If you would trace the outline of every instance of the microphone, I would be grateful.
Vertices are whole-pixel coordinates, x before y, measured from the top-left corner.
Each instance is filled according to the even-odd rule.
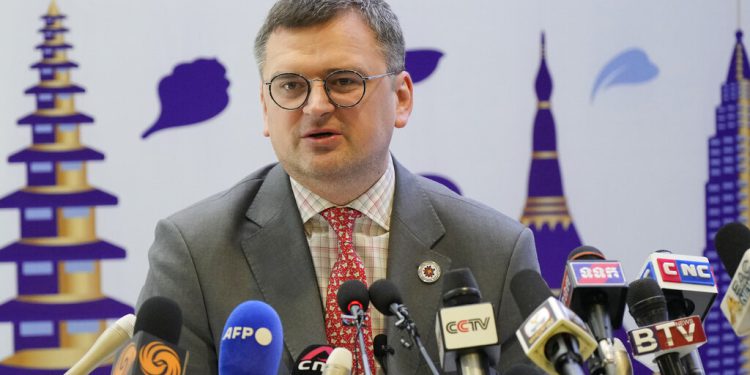
[[[582,366],[584,361],[590,357],[596,348],[597,344],[585,323],[575,314],[554,297],[540,274],[532,270],[522,270],[513,276],[509,287],[522,315],[527,318],[515,333],[526,355],[537,365],[548,373],[573,374],[584,374]]]
[[[302,351],[302,352],[295,363],[291,375],[321,375],[323,368],[333,349],[333,347],[326,345],[310,345]]]
[[[360,280],[348,280],[341,284],[337,293],[337,301],[339,306],[343,313],[342,320],[345,324],[355,325],[357,332],[361,361],[366,375],[371,375],[371,369],[367,353],[362,327],[364,325],[365,313],[369,306],[369,299],[367,287]]]
[[[348,350],[344,348],[335,348],[330,354],[322,370],[322,375],[350,375],[352,370],[352,364],[353,362],[352,353]]]
[[[407,331],[410,336],[412,341],[416,344],[422,357],[433,375],[438,375],[439,373],[422,342],[415,323],[411,318],[399,292],[395,285],[390,281],[386,279],[382,279],[375,282],[370,286],[369,293],[369,297],[373,304],[379,312],[386,316],[396,316],[396,320],[395,325],[398,329]],[[381,365],[385,372],[385,355],[383,355]],[[378,346],[374,340],[376,358],[378,355]],[[385,335],[382,335],[382,341],[385,345]],[[394,352],[392,348],[390,354]]]
[[[642,277],[648,277],[656,280],[663,291],[666,300],[669,319],[684,318],[693,315],[698,315],[703,319],[709,311],[718,292],[710,263],[706,257],[673,254],[666,250],[660,250],[650,255],[643,270]],[[705,375],[699,353],[696,351],[687,355],[681,359],[689,375]]]
[[[699,316],[694,316],[672,320],[668,320],[667,303],[662,290],[654,279],[645,278],[634,281],[630,285],[627,301],[631,314],[640,328],[628,332],[629,339],[635,358],[652,370],[655,361],[662,375],[681,375],[685,372],[679,359],[681,355],[686,355],[707,341]]]
[[[140,306],[134,326],[134,336],[121,350],[112,368],[112,374],[123,375],[127,374],[140,375],[157,373],[164,374],[180,374],[185,371],[188,359],[188,352],[177,345],[180,337],[182,325],[182,313],[180,307],[173,301],[165,297],[157,296],[148,299]]]
[[[633,366],[629,362],[629,357],[616,356],[613,330],[621,328],[625,307],[625,300],[627,288],[623,270],[619,261],[608,261],[601,251],[591,246],[582,246],[575,249],[569,254],[562,282],[560,300],[569,308],[586,322],[599,344],[588,364],[591,375],[602,375],[629,374],[633,372],[622,372]],[[622,363],[622,359],[628,359],[627,363]]]
[[[283,332],[280,318],[274,309],[266,303],[261,301],[251,300],[239,304],[228,317],[224,327],[219,353],[219,375],[226,375],[242,374],[247,375],[277,375],[283,348]]]
[[[499,342],[495,320],[494,310],[491,303],[481,303],[481,294],[474,276],[468,268],[458,268],[445,273],[443,285],[443,306],[438,313],[436,335],[438,339],[440,359],[444,371],[448,372],[457,371],[459,375],[489,374],[495,364],[487,351],[492,350],[499,352]]]
[[[680,315],[684,316],[699,315],[703,320],[711,307],[717,293],[716,283],[710,263],[706,257],[699,256],[677,255],[665,250],[660,250],[649,255],[642,269],[640,278],[649,278],[654,279],[663,291],[670,310],[670,315]]]
[[[89,350],[82,356],[80,360],[65,373],[65,375],[87,375],[99,366],[105,360],[109,357],[123,344],[133,336],[134,328],[136,317],[132,314],[127,314],[119,319],[112,325],[107,328],[97,339]]]
[[[395,354],[395,350],[387,344],[387,336],[384,334],[377,334],[373,339],[374,352],[374,356],[380,365],[383,370],[384,375],[388,373],[387,368],[387,356]],[[372,286],[369,291],[372,292]]]
[[[750,294],[750,251],[747,251],[750,246],[750,229],[740,223],[729,223],[720,228],[715,237],[714,243],[719,257],[724,267],[732,279],[720,306],[723,314],[731,325],[735,333],[739,336],[745,336],[750,335],[750,305],[748,301]]]

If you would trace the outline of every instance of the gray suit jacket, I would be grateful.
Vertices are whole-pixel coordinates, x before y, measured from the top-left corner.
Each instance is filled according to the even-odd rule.
[[[161,295],[175,300],[183,310],[184,321],[180,345],[190,351],[188,374],[216,374],[221,335],[226,319],[237,305],[246,300],[264,300],[278,312],[283,325],[285,348],[279,374],[289,374],[294,361],[309,344],[325,344],[324,314],[311,256],[288,176],[278,163],[257,171],[228,190],[198,203],[158,223],[154,242],[149,253],[150,268],[137,305],[152,296]],[[434,327],[442,292],[442,278],[432,284],[423,283],[417,276],[418,265],[427,260],[436,261],[444,272],[454,268],[469,267],[477,280],[484,300],[492,303],[497,314],[498,332],[502,345],[499,369],[504,372],[510,364],[526,360],[514,335],[522,319],[509,289],[511,277],[521,269],[538,269],[532,233],[517,222],[481,204],[457,195],[440,185],[411,173],[395,162],[396,186],[391,223],[387,277],[397,285],[433,359],[437,361],[438,353]],[[397,353],[388,359],[389,373],[398,375],[429,374],[416,349],[407,350],[396,343],[407,334],[398,331],[389,319],[387,337]]]

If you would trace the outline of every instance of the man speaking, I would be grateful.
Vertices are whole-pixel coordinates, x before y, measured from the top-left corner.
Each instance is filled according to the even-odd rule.
[[[396,350],[387,360],[390,374],[428,374],[418,352],[396,345],[401,335],[390,320],[371,309],[365,329],[366,353],[359,353],[351,327],[343,327],[335,297],[339,285],[354,278],[368,285],[385,277],[397,285],[432,357],[437,359],[437,343],[434,333],[435,315],[441,303],[442,281],[440,275],[454,268],[469,267],[475,276],[484,299],[495,307],[502,352],[497,368],[502,371],[524,358],[514,334],[522,319],[509,290],[510,278],[521,269],[538,269],[532,233],[517,222],[477,202],[458,196],[444,187],[409,172],[390,155],[389,146],[394,130],[406,126],[413,106],[413,82],[404,68],[405,45],[398,19],[383,0],[281,0],[273,6],[255,40],[255,54],[262,82],[259,88],[265,134],[270,140],[279,162],[254,172],[236,185],[159,222],[149,255],[150,269],[138,303],[156,294],[172,298],[184,309],[184,324],[180,345],[191,352],[187,374],[215,374],[222,329],[234,307],[246,300],[264,300],[280,314],[284,333],[284,349],[279,374],[289,374],[294,359],[309,345],[325,343],[350,349],[356,358],[366,355],[372,365],[372,337],[385,332]]]

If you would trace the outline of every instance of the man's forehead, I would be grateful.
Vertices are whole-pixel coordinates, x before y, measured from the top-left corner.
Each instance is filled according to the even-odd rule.
[[[265,75],[283,72],[300,72],[295,70],[315,63],[317,72],[322,74],[341,69],[349,69],[364,72],[381,64],[385,67],[385,59],[374,33],[360,15],[352,12],[346,12],[324,23],[305,27],[277,27],[269,36],[266,48],[264,71]]]

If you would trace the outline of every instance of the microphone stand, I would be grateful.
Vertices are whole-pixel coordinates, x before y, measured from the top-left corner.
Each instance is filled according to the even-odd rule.
[[[355,325],[357,332],[357,337],[359,345],[361,361],[366,375],[373,375],[370,366],[363,334],[362,328],[365,315],[362,309],[357,304],[352,304],[351,309],[352,315],[346,315],[342,314],[342,322],[349,325]]]
[[[399,329],[404,330],[408,333],[419,349],[420,353],[433,375],[439,375],[438,371],[434,365],[422,342],[415,323],[409,316],[408,311],[404,305],[394,303],[390,307],[391,310],[397,318],[395,325]]]

